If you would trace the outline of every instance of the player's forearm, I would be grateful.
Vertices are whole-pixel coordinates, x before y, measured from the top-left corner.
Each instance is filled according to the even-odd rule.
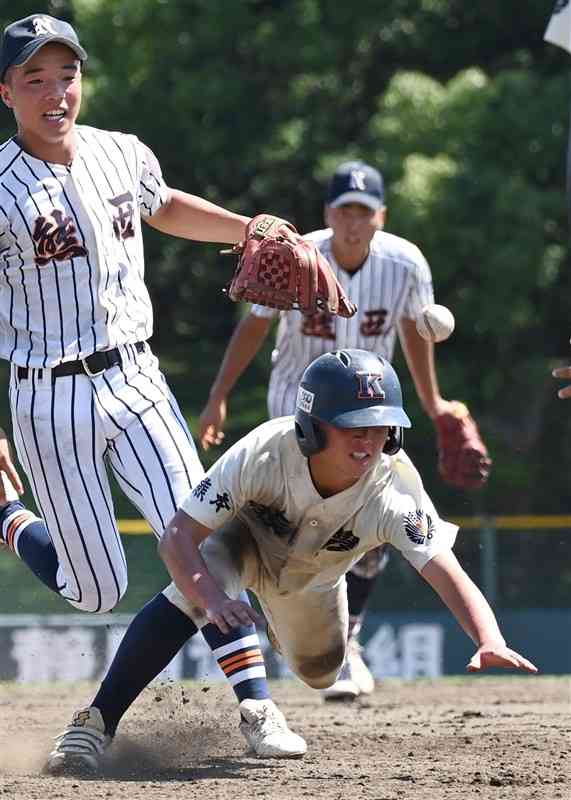
[[[451,551],[437,556],[424,567],[421,574],[438,594],[453,614],[463,629],[478,647],[484,643],[505,643],[494,614],[485,597],[461,567]]]
[[[423,339],[417,332],[414,320],[402,319],[399,331],[401,344],[419,399],[426,414],[432,419],[444,410],[445,402],[440,393],[436,372],[433,343]]]
[[[271,320],[250,314],[237,325],[228,345],[221,365],[210,391],[210,397],[219,399],[227,397],[240,377],[247,368],[259,351],[271,325]]]
[[[169,200],[148,221],[151,226],[165,233],[187,239],[207,242],[236,243],[244,237],[246,225],[250,218],[230,211],[199,197],[171,188]]]
[[[204,609],[209,607],[220,594],[221,590],[212,576],[209,572],[200,552],[198,545],[211,531],[200,525],[183,511],[179,510],[167,527],[158,545],[159,554],[178,589],[190,603]]]

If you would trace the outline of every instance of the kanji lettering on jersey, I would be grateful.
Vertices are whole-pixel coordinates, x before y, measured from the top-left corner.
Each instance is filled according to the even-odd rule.
[[[217,493],[217,494],[215,499],[210,501],[210,505],[214,505],[217,513],[223,509],[227,510],[231,510],[231,501],[230,496],[227,492]]]
[[[276,536],[289,539],[295,534],[295,529],[289,521],[282,510],[270,507],[251,501],[248,505],[254,512],[261,522],[272,530]]]
[[[365,319],[361,322],[360,329],[360,333],[364,336],[370,337],[374,336],[378,336],[382,333],[388,312],[386,309],[379,309],[375,310],[368,310],[363,312]]]
[[[329,340],[335,340],[335,334],[333,316],[325,312],[318,312],[314,314],[304,316],[301,327],[301,331],[304,336],[316,337]]]
[[[86,256],[87,252],[86,248],[79,244],[76,234],[76,228],[72,221],[71,217],[67,216],[59,209],[53,209],[51,215],[38,217],[35,223],[32,236],[36,246],[35,263],[39,266],[44,266],[52,260],[64,260]]]
[[[342,529],[342,530],[336,532],[325,544],[322,549],[330,551],[344,552],[355,548],[359,542],[359,538],[354,535],[352,531],[346,531]]]
[[[134,215],[133,198],[132,193],[128,191],[120,195],[109,200],[109,203],[118,210],[117,216],[113,217],[113,228],[115,236],[119,240],[123,240],[135,236],[133,221]]]
[[[199,502],[203,502],[204,498],[208,492],[211,487],[212,483],[209,478],[204,478],[194,489],[192,493],[194,497],[195,497],[201,501]]]

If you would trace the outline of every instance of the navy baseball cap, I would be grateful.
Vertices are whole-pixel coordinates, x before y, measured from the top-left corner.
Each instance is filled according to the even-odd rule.
[[[359,203],[366,206],[375,211],[384,206],[384,188],[383,179],[379,171],[361,161],[343,162],[336,170],[330,182],[327,198],[327,204],[332,207],[336,207],[350,203]]]
[[[24,64],[44,45],[50,43],[60,43],[70,47],[81,61],[87,60],[87,52],[81,47],[76,33],[70,24],[45,14],[34,14],[9,24],[5,29],[3,35],[0,56],[0,81],[4,80],[6,70],[12,66],[20,66]]]

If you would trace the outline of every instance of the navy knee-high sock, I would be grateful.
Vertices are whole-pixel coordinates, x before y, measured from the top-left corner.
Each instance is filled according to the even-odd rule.
[[[158,594],[142,608],[130,624],[123,638],[112,663],[92,704],[100,710],[106,725],[106,732],[113,737],[121,717],[142,691],[168,664],[189,638],[197,632],[197,628],[190,618],[167,600],[163,594]]]
[[[0,511],[0,538],[8,547],[14,551],[44,585],[54,592],[59,593],[57,582],[58,558],[44,521],[25,508],[21,501],[17,500],[6,504]]]

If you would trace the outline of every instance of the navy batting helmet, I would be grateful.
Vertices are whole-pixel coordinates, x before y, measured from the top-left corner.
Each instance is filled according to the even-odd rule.
[[[376,354],[361,349],[343,349],[324,354],[313,361],[305,370],[300,381],[296,403],[295,424],[296,437],[302,454],[307,457],[323,450],[326,445],[325,433],[319,422],[326,422],[340,428],[374,427],[387,426],[390,431],[383,451],[393,456],[401,448],[403,439],[402,427],[411,427],[411,423],[402,406],[402,393],[399,380],[395,371],[388,361]]]

